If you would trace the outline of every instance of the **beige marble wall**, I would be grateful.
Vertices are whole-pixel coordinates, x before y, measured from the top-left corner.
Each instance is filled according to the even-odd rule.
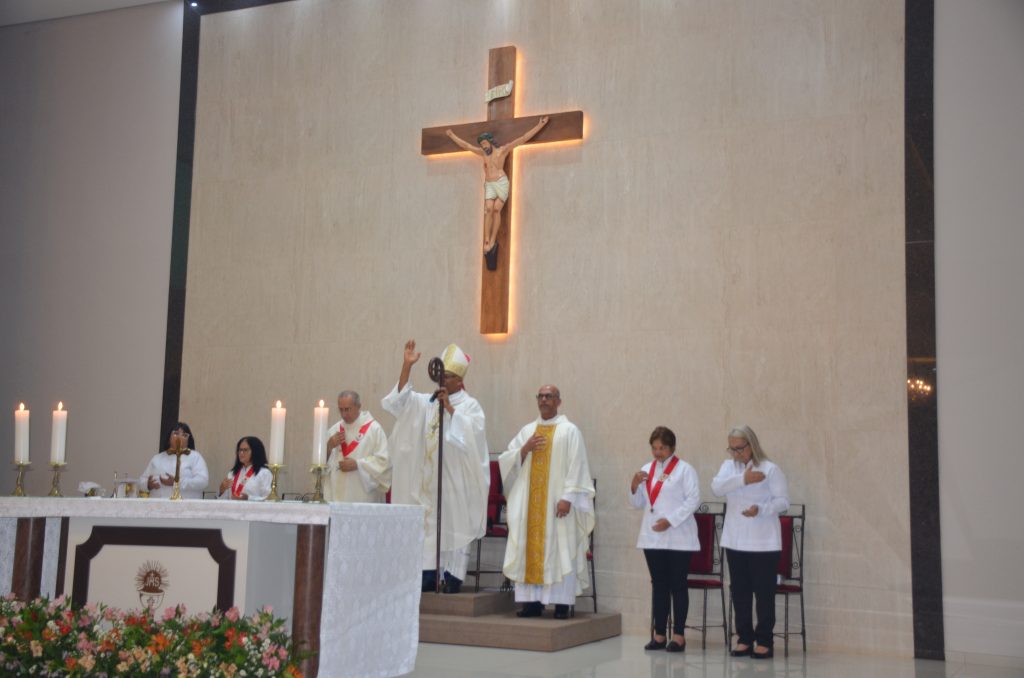
[[[626,478],[648,457],[646,438],[656,424],[670,425],[681,439],[680,452],[698,468],[707,497],[732,423],[749,422],[788,475],[793,500],[809,504],[807,552],[809,638],[812,646],[909,655],[912,649],[907,498],[903,259],[903,9],[898,2],[357,2],[306,0],[203,18],[181,412],[193,425],[212,466],[223,472],[242,433],[268,437],[270,403],[279,397],[289,406],[287,490],[306,489],[313,404],[355,387],[387,425],[377,402],[397,377],[403,340],[415,336],[428,356],[455,340],[474,357],[467,384],[488,413],[489,442],[497,452],[534,413],[532,394],[542,381],[561,385],[565,412],[584,430],[599,485],[598,578],[604,607],[623,611],[626,631],[642,633],[649,613],[646,569],[634,544],[639,518],[625,503]],[[420,128],[482,118],[488,48],[508,44],[520,48],[518,109],[523,115],[581,108],[587,116],[583,143],[520,151],[516,172],[512,333],[496,340],[478,335],[481,172],[470,156],[428,160],[418,155]],[[429,388],[422,368],[413,384]]]

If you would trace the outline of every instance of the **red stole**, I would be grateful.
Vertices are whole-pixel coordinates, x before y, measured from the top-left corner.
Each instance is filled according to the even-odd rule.
[[[242,469],[236,472],[232,485],[232,497],[240,497],[243,489],[247,480],[254,474],[255,468],[251,465],[248,471],[242,479],[241,475]],[[241,478],[241,483],[238,482]]]
[[[341,451],[344,457],[347,457],[355,450],[370,427],[374,422],[374,420],[370,419],[360,428],[356,440],[346,443],[341,446]]]
[[[674,469],[680,458],[673,456],[670,462],[664,467],[663,472],[656,484],[653,484],[654,472],[658,461],[653,462],[651,470],[646,480],[646,486],[651,513],[654,509],[654,505],[663,485],[664,480],[668,478]]]

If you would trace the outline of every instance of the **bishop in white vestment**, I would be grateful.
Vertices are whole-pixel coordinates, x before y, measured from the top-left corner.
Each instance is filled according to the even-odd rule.
[[[443,356],[446,388],[437,390],[434,402],[431,393],[415,393],[408,382],[411,369],[421,356],[411,339],[405,346],[403,364],[398,383],[382,400],[382,407],[397,418],[389,441],[393,465],[392,503],[418,504],[425,507],[423,562],[423,591],[433,591],[436,585],[437,479],[440,404],[444,411],[443,473],[441,523],[441,566],[444,573],[444,590],[453,594],[459,591],[468,567],[468,546],[485,533],[487,497],[490,482],[488,449],[485,431],[485,415],[479,403],[464,390],[463,381],[471,359],[454,344],[448,345]]]
[[[324,494],[327,501],[342,502],[382,503],[391,485],[391,462],[389,457],[388,440],[383,428],[368,411],[362,410],[358,393],[345,389],[338,395],[338,408],[342,419],[329,429],[327,471],[328,475],[324,488]]]
[[[568,618],[568,608],[590,583],[586,554],[595,522],[593,499],[595,491],[582,435],[578,428],[557,411],[561,403],[559,391],[554,385],[540,387],[537,398],[540,417],[522,428],[498,459],[506,495],[509,532],[503,568],[504,575],[515,583],[515,600],[525,605],[517,614],[522,617],[540,616],[546,604],[555,604],[555,619]]]

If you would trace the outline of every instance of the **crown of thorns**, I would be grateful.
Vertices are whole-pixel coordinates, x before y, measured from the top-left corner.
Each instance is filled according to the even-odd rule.
[[[488,132],[484,132],[477,137],[477,142],[479,145],[482,141],[486,140],[494,144],[494,138],[492,134]]]

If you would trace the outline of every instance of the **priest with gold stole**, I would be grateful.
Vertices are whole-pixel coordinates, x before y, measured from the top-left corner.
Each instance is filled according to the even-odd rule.
[[[590,583],[586,555],[595,521],[593,499],[595,492],[582,434],[576,426],[558,412],[561,402],[559,390],[552,384],[540,388],[536,397],[540,415],[537,420],[523,427],[498,459],[506,495],[509,532],[503,568],[504,575],[515,583],[515,601],[525,604],[517,614],[521,617],[540,617],[546,604],[555,604],[554,619],[567,619],[569,607]]]
[[[383,503],[391,484],[392,471],[387,438],[383,428],[368,411],[362,409],[359,393],[349,390],[342,390],[338,397],[338,408],[342,419],[329,429],[327,447],[329,455],[327,466],[328,477],[323,490],[327,501],[342,502]]]
[[[478,401],[466,392],[463,381],[471,359],[457,346],[451,343],[442,354],[446,385],[433,394],[414,392],[409,382],[411,368],[422,356],[412,339],[405,344],[403,364],[397,385],[382,400],[382,407],[397,418],[389,442],[393,467],[392,504],[420,504],[424,509],[423,592],[436,590],[437,503],[440,412],[444,411],[442,461],[443,474],[441,516],[441,563],[444,592],[459,593],[468,568],[469,545],[485,533],[487,500],[490,478],[484,412]]]

